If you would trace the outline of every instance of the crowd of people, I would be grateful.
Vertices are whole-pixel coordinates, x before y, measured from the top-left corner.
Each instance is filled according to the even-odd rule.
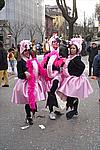
[[[66,109],[66,116],[68,120],[79,114],[78,113],[79,101],[88,97],[93,91],[90,83],[88,79],[84,73],[85,65],[81,59],[81,55],[82,45],[83,39],[79,37],[73,38],[69,41],[60,40],[57,36],[52,36],[48,42],[47,38],[44,44],[44,50],[41,51],[41,47],[40,43],[37,43],[38,54],[36,48],[33,43],[28,40],[23,40],[19,43],[17,48],[17,52],[15,54],[14,48],[10,48],[7,55],[7,51],[3,48],[3,44],[4,43],[0,42],[0,87],[2,83],[2,78],[4,78],[5,82],[2,86],[7,88],[9,85],[7,76],[7,72],[8,66],[7,60],[8,58],[13,72],[14,72],[14,59],[18,60],[17,61],[17,69],[18,79],[14,87],[12,94],[12,103],[19,104],[24,104],[25,106],[26,121],[29,125],[33,125],[33,120],[32,116],[34,116],[37,111],[38,107],[38,101],[46,100],[46,106],[49,110],[49,118],[52,120],[56,120],[57,115],[62,115],[59,108],[61,108],[62,102],[64,105],[64,109]],[[100,54],[98,54],[98,48],[95,42],[91,44],[93,46],[88,46],[87,51],[89,54],[89,75],[93,79],[98,79],[99,90],[100,88]],[[36,55],[41,53],[42,51],[44,56],[42,61],[40,62],[36,59]],[[90,72],[93,65],[93,73]],[[58,109],[55,111],[54,107]]]

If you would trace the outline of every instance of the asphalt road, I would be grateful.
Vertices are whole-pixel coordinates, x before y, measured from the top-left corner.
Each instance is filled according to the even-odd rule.
[[[22,130],[21,128],[24,124],[25,115],[24,110],[24,106],[22,105],[16,105],[11,103],[11,96],[15,81],[14,77],[9,80],[10,87],[8,88],[1,87],[0,90],[0,150],[100,150],[100,104],[98,101],[98,93],[99,91],[97,82],[93,80],[89,79],[94,91],[88,98],[84,100],[80,100],[79,107],[79,115],[70,120],[66,120],[66,112],[64,109],[64,115],[59,118],[56,119],[58,120],[50,120],[48,116],[49,113],[47,109],[45,109],[45,105],[46,101],[39,102],[38,105],[38,111],[35,118],[34,119],[34,123],[32,127],[25,129],[27,130]],[[38,126],[41,125],[41,124],[45,126],[45,129],[43,130]],[[83,59],[85,63],[87,62],[87,58],[85,56]],[[87,74],[87,69],[86,67],[85,73]]]

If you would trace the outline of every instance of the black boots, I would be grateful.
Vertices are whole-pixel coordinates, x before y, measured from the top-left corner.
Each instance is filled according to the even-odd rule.
[[[66,116],[68,120],[72,118],[73,118],[74,115],[78,115],[78,110],[77,112],[78,106],[78,98],[72,97],[68,97],[67,100],[66,110],[68,110],[69,106],[71,109],[72,110],[68,112],[67,111]]]
[[[25,106],[26,116],[26,120],[25,118],[27,124],[28,123],[29,125],[33,125],[33,118],[35,115],[36,110],[37,112],[37,106],[36,104],[36,109],[34,111],[32,110],[31,109],[29,105],[30,104],[26,104]]]
[[[78,112],[74,110],[72,110],[68,112],[67,111],[66,116],[67,120],[71,119],[71,117],[72,119],[74,115],[78,115]]]

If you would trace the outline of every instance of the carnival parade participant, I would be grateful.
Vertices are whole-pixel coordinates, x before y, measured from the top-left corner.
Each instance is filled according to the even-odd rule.
[[[17,64],[18,80],[13,90],[12,98],[12,102],[16,104],[25,104],[26,120],[29,125],[31,125],[33,124],[32,115],[34,115],[37,110],[37,103],[36,105],[37,99],[40,100],[40,99],[44,100],[45,98],[43,94],[44,94],[42,89],[40,90],[38,87],[38,82],[37,84],[38,78],[38,62],[34,59],[30,58],[30,41],[28,40],[24,40],[20,42],[20,50],[21,60],[18,61]],[[42,86],[40,82],[41,88],[43,87]],[[41,96],[39,95],[40,93],[41,95]]]
[[[8,65],[7,56],[7,52],[4,47],[4,45],[2,41],[0,41],[0,87],[2,84],[2,87],[9,87],[8,80],[8,71],[7,73]],[[2,78],[4,78],[4,80],[5,84],[3,86],[2,83]]]
[[[82,48],[82,44],[83,40],[81,36],[80,35],[76,35],[78,36],[72,38],[70,42],[72,43],[70,44],[77,42],[78,44],[79,49],[78,52],[80,55]]]
[[[90,76],[94,73],[92,73],[93,62],[94,58],[98,53],[98,47],[96,43],[94,42],[93,41],[92,45],[87,48],[87,52],[89,53],[88,62],[89,60],[89,72],[88,76]]]
[[[79,56],[79,46],[77,42],[75,41],[71,44],[70,45],[70,54],[66,60],[64,65],[63,67],[63,71],[62,76],[63,80],[58,90],[62,95],[66,96],[67,100],[67,109],[66,107],[67,111],[69,107],[72,109],[71,111],[66,113],[66,115],[67,119],[71,119],[74,115],[78,115],[78,104],[79,99],[86,98],[93,92],[92,88],[88,80],[84,74],[83,75],[84,68],[85,70],[85,66],[84,64],[81,60],[81,56]]]
[[[45,98],[45,91],[44,86],[45,88],[44,83],[45,72],[44,70],[39,63],[34,54],[34,51],[31,51],[31,58],[26,62],[26,66],[28,71],[31,75],[31,79],[29,80],[28,81],[29,98],[29,102],[31,106],[31,102],[33,103],[34,101],[34,106],[32,107],[35,107],[37,102],[41,100],[45,100],[46,96]]]
[[[56,39],[55,38],[52,40],[52,44],[53,50],[47,54],[45,54],[45,56],[42,62],[41,63],[41,64],[46,70],[48,78],[47,82],[46,80],[47,86],[47,90],[48,94],[47,101],[47,105],[45,105],[49,107],[50,114],[49,112],[49,117],[51,120],[55,120],[56,118],[56,114],[59,115],[60,115],[62,114],[58,111],[57,110],[54,114],[54,110],[53,107],[56,106],[54,107],[59,107],[58,104],[57,99],[55,93],[60,84],[61,80],[61,67],[63,66],[64,62],[64,58],[61,56],[60,58],[58,48],[59,45]],[[66,48],[66,52],[68,55],[68,52]],[[62,54],[61,50],[60,53],[61,54]]]
[[[49,42],[50,46],[50,51],[56,50],[59,51],[60,38],[59,40],[59,38],[56,34],[54,35],[50,38],[48,42]]]

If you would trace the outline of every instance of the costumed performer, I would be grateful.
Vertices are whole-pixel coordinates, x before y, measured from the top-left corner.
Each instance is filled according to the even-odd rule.
[[[62,95],[66,96],[67,100],[67,109],[66,107],[67,111],[69,107],[73,110],[71,111],[66,113],[66,115],[67,119],[71,119],[74,115],[78,115],[78,110],[77,112],[78,107],[78,103],[79,99],[87,98],[93,91],[93,90],[87,78],[83,72],[85,68],[85,64],[81,61],[81,56],[79,56],[79,46],[77,42],[75,40],[70,46],[70,54],[66,60],[64,66],[63,65],[62,79],[63,77],[62,82],[58,90]]]
[[[58,108],[59,107],[58,104],[57,100],[56,95],[55,93],[60,84],[61,80],[61,69],[64,64],[64,59],[66,58],[63,58],[68,56],[68,52],[67,47],[63,48],[63,50],[58,51],[58,44],[56,39],[53,39],[52,43],[53,49],[50,53],[46,54],[45,55],[45,56],[42,62],[41,63],[41,64],[46,70],[48,78],[47,82],[46,80],[47,86],[47,90],[48,94],[47,101],[47,105],[45,105],[49,107],[50,114],[49,112],[49,117],[51,120],[55,120],[56,119],[56,115],[60,115],[62,114],[58,111],[55,111],[55,114],[53,108],[54,106]],[[65,54],[64,52],[65,50]]]
[[[40,98],[38,94],[37,93],[37,89],[39,90],[37,85],[36,82],[37,82],[36,78],[38,74],[38,69],[36,68],[38,68],[35,61],[32,62],[32,64],[29,62],[30,58],[30,41],[28,40],[24,40],[20,42],[20,50],[21,60],[18,61],[17,64],[18,80],[15,85],[15,86],[13,90],[12,98],[12,102],[16,104],[25,104],[26,120],[29,125],[32,125],[33,123],[32,115],[34,115],[37,110],[36,97]],[[35,66],[35,67],[33,70],[33,66]],[[43,94],[42,97],[44,100]]]

